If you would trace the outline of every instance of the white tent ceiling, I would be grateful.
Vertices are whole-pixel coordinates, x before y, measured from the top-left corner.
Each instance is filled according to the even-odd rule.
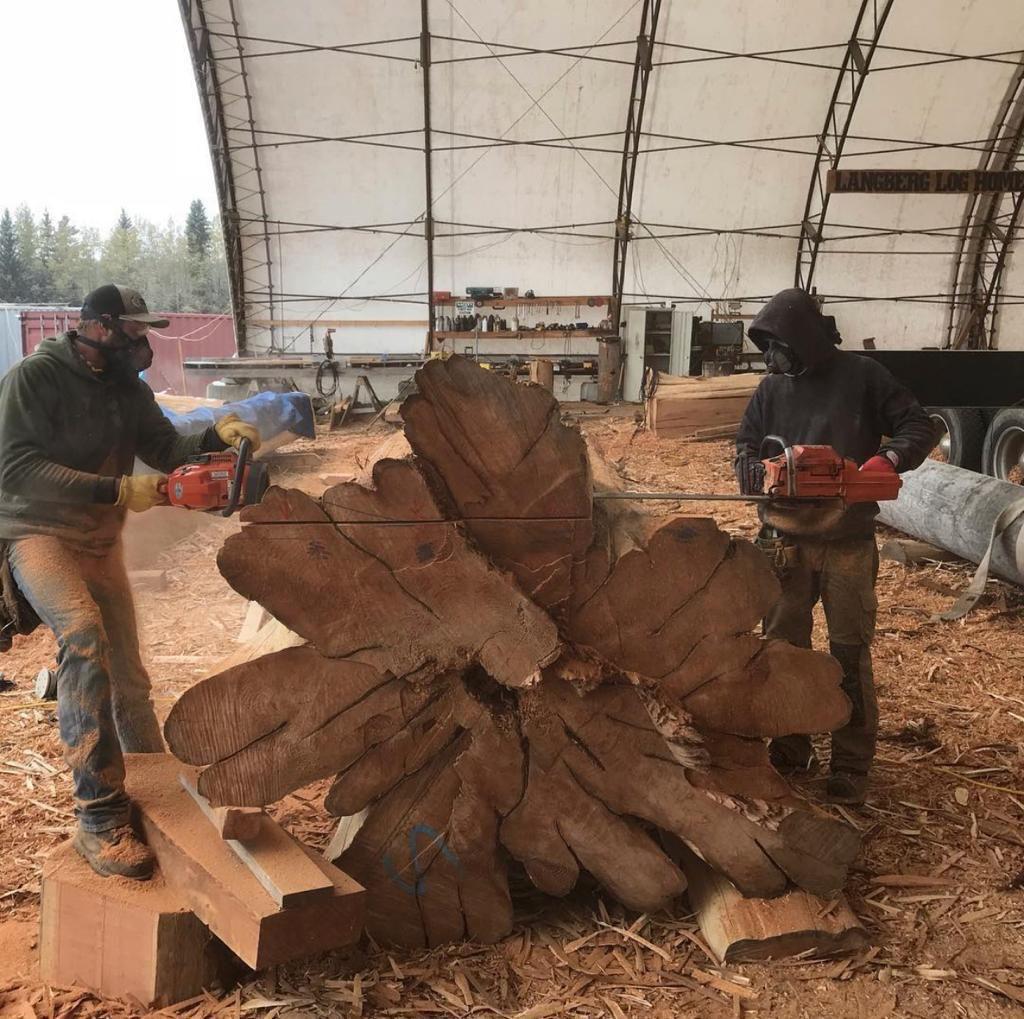
[[[977,203],[962,195],[835,195],[823,215],[817,181],[843,143],[840,168],[1010,168],[1017,167],[1024,116],[1024,2],[1005,0],[571,0],[507,4],[481,0],[180,0],[201,90],[226,224],[237,224],[232,251],[235,298],[249,349],[310,350],[310,323],[361,322],[355,350],[422,348],[431,266],[435,289],[461,293],[468,284],[514,285],[543,294],[610,294],[626,127],[641,27],[658,15],[639,141],[622,301],[678,300],[705,316],[724,301],[739,301],[745,313],[801,275],[819,290],[852,346],[868,335],[885,347],[937,346],[955,340],[1024,348],[1024,287],[1010,258],[1017,210],[1013,194]],[[431,259],[425,237],[428,161],[434,240]],[[962,326],[968,310],[989,300],[999,309],[982,308],[974,334]],[[429,81],[431,131],[425,132],[424,87]],[[422,62],[424,11],[429,39],[430,67]]]

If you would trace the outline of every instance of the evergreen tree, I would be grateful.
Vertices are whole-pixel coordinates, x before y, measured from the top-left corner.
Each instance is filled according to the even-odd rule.
[[[54,291],[54,269],[56,257],[56,236],[54,226],[48,210],[44,210],[38,226],[38,250],[37,291],[38,299],[43,303],[61,303]]]
[[[0,302],[80,305],[86,293],[107,281],[136,286],[155,310],[226,313],[230,308],[229,290],[220,221],[208,217],[202,203],[193,201],[184,230],[171,220],[162,228],[139,218],[134,223],[123,209],[106,238],[93,228],[79,229],[64,215],[55,223],[47,210],[37,220],[24,205],[13,215],[7,210],[0,219]]]
[[[102,273],[109,282],[130,285],[137,278],[140,266],[141,244],[139,234],[126,214],[123,208],[116,225],[104,243],[100,262]]]
[[[220,217],[214,219],[211,228],[211,256],[207,264],[207,304],[204,310],[219,312],[231,312],[230,290],[223,233]]]
[[[209,256],[211,233],[210,223],[203,202],[196,198],[191,203],[186,221],[185,232],[188,253],[194,258],[204,260]]]
[[[17,209],[14,219],[14,227],[17,238],[18,252],[23,274],[23,281],[20,300],[33,303],[41,303],[45,298],[40,292],[38,238],[38,230],[31,210],[24,204]]]
[[[81,304],[82,300],[98,281],[98,271],[95,254],[99,240],[93,235],[91,244],[86,244],[80,231],[67,216],[60,216],[53,239],[53,261],[51,271],[53,284],[52,299],[55,304]]]
[[[0,301],[11,302],[26,301],[26,289],[25,269],[19,249],[17,233],[9,209],[5,208],[0,219]]]

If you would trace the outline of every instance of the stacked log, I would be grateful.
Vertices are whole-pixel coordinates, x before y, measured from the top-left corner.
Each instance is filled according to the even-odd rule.
[[[734,435],[748,403],[764,375],[752,373],[709,378],[683,377],[658,372],[653,392],[646,404],[647,427],[659,438],[720,438]]]
[[[347,821],[335,842],[339,865],[368,888],[368,928],[375,938],[410,945],[432,945],[468,937],[491,942],[509,931],[514,917],[507,870],[517,860],[539,890],[564,896],[585,869],[624,905],[643,910],[661,909],[684,890],[687,879],[663,846],[662,834],[676,837],[746,896],[772,897],[794,888],[831,896],[840,890],[859,842],[852,829],[806,808],[768,763],[765,738],[783,733],[831,731],[849,716],[838,664],[827,656],[751,634],[779,591],[764,556],[704,518],[650,516],[621,502],[593,502],[593,473],[582,434],[562,422],[553,396],[539,385],[513,384],[458,357],[430,362],[416,374],[418,392],[401,406],[409,452],[375,462],[368,483],[336,484],[319,499],[273,487],[219,552],[219,567],[236,591],[261,604],[303,643],[236,664],[194,686],[175,704],[165,728],[170,747],[183,761],[203,766],[198,789],[216,805],[262,806],[314,780],[335,775],[325,808]]]

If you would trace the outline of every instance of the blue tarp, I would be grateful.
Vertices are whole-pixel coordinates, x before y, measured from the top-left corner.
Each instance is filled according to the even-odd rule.
[[[219,407],[199,407],[185,414],[177,413],[161,405],[161,409],[180,434],[190,435],[206,430],[227,413],[235,413],[243,420],[253,424],[259,429],[261,441],[266,442],[287,431],[306,438],[315,438],[315,432],[313,411],[311,400],[307,394],[299,392],[280,393],[264,392],[238,402],[227,403]]]

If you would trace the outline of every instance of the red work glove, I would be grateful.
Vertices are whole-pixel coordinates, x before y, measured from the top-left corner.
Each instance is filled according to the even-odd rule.
[[[896,467],[890,458],[882,454],[877,454],[868,460],[860,467],[860,471],[865,472],[888,472],[893,474],[897,473]]]

